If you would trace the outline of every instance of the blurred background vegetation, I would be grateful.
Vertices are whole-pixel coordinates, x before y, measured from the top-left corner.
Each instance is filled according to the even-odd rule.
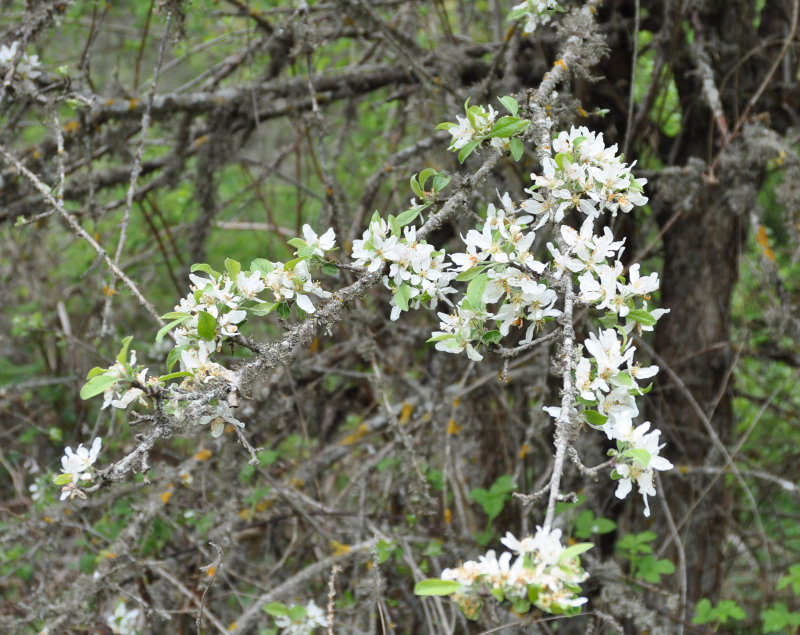
[[[122,338],[132,334],[139,358],[161,373],[167,350],[153,342],[158,325],[13,166],[3,162],[0,184],[0,631],[15,633],[102,633],[164,633],[205,632],[278,632],[268,612],[247,613],[256,598],[291,604],[334,602],[337,633],[479,633],[502,624],[511,632],[646,632],[791,632],[800,625],[798,465],[800,296],[797,1],[606,1],[596,13],[608,50],[599,65],[575,71],[548,106],[559,130],[583,123],[618,145],[650,181],[651,206],[613,225],[629,256],[664,280],[661,304],[672,309],[650,344],[681,381],[661,370],[646,416],[666,431],[667,455],[675,464],[649,522],[635,503],[616,501],[610,483],[569,476],[579,502],[563,505],[559,522],[569,536],[598,544],[588,558],[587,617],[522,624],[508,611],[487,612],[477,624],[468,623],[446,602],[412,596],[413,583],[496,546],[504,532],[530,533],[544,512],[511,496],[540,488],[552,459],[552,421],[540,409],[558,399],[546,349],[511,360],[504,384],[502,359],[489,355],[480,366],[423,344],[438,320],[424,310],[389,323],[386,292],[378,288],[286,365],[252,381],[238,414],[261,462],[256,468],[230,432],[213,441],[206,430],[162,441],[150,455],[150,471],[81,500],[61,504],[52,481],[65,447],[104,438],[100,465],[122,458],[137,442],[136,418],[78,397],[89,368],[112,364]],[[295,2],[230,0],[74,2],[0,0],[0,45],[15,42],[42,62],[32,89],[11,81],[0,100],[0,143],[55,194],[64,171],[63,205],[111,256],[116,253],[123,225],[128,230],[118,264],[162,314],[188,291],[188,269],[193,262],[290,258],[287,242],[307,222],[320,233],[333,225],[342,263],[374,210],[384,215],[407,209],[409,177],[427,167],[467,176],[481,158],[460,166],[435,126],[462,113],[464,100],[497,106],[496,96],[534,89],[571,33],[561,11],[532,37],[505,19],[512,5],[496,0],[326,0]],[[504,158],[472,198],[472,213],[480,215],[500,191],[520,199],[539,163],[530,149],[519,163]],[[441,229],[430,241],[451,249],[476,218],[468,213]],[[692,395],[742,473],[737,479],[709,436],[686,392]],[[273,316],[249,327],[252,338],[268,343],[291,325]],[[138,179],[130,184],[155,70],[159,69]],[[576,444],[586,464],[600,463],[605,453],[590,432]],[[355,278],[344,269],[323,281],[332,290]],[[721,111],[709,108],[705,81],[717,86]],[[584,337],[592,325],[584,315],[575,326]],[[230,364],[249,353],[231,349]],[[565,13],[583,3],[562,2]]]

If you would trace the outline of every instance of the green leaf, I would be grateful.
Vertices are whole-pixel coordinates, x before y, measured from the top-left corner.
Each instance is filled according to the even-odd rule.
[[[628,387],[633,387],[634,385],[633,379],[628,371],[622,371],[613,377],[613,381],[616,385]]]
[[[329,262],[322,263],[322,272],[327,275],[334,275],[338,274],[339,269],[337,265]]]
[[[85,400],[103,392],[118,381],[118,378],[108,375],[97,375],[87,381],[80,390],[80,397]]]
[[[224,264],[229,276],[232,280],[235,279],[238,274],[241,270],[241,264],[237,261],[226,257]]]
[[[800,613],[796,612],[789,612],[784,603],[778,602],[771,607],[764,610],[760,615],[763,622],[763,626],[762,633],[769,633],[777,631],[784,631],[789,627],[795,627],[800,626]]]
[[[596,519],[592,528],[594,533],[599,534],[606,534],[611,532],[615,530],[617,526],[615,522],[609,519],[601,517]]]
[[[247,312],[255,316],[262,316],[267,315],[273,311],[279,303],[273,302],[263,302],[255,305],[255,306],[247,308]]]
[[[419,178],[419,183],[423,190],[427,181],[430,177],[436,174],[436,170],[432,168],[426,168],[420,173]]]
[[[270,261],[262,258],[257,258],[251,261],[250,266],[251,271],[259,271],[263,275],[267,274],[273,271],[275,268],[274,264]]]
[[[288,240],[287,243],[291,246],[298,248],[306,246],[308,246],[305,240],[295,237]]]
[[[74,476],[70,473],[64,473],[53,476],[53,483],[60,486],[72,482]]]
[[[640,448],[633,448],[626,450],[622,455],[633,459],[642,466],[645,470],[649,464],[651,457],[650,453],[646,449]]]
[[[190,268],[190,272],[200,271],[208,274],[214,278],[215,280],[219,278],[221,274],[213,269],[206,263],[194,263]]]
[[[164,382],[168,381],[172,379],[183,377],[190,377],[194,375],[188,371],[179,371],[177,372],[171,373],[163,375],[158,378],[160,382]]]
[[[282,302],[277,305],[276,310],[278,314],[282,319],[287,320],[290,318],[291,312],[291,308],[288,303]]]
[[[515,161],[519,161],[523,155],[524,151],[524,147],[522,141],[518,138],[511,138],[510,146],[510,150],[511,154]]]
[[[503,337],[499,330],[492,330],[483,334],[482,338],[482,342],[487,345],[492,344],[498,343]]]
[[[300,605],[295,605],[289,608],[289,615],[290,619],[294,622],[299,622],[303,620],[307,615],[307,610],[304,606]]]
[[[503,97],[498,97],[498,99],[503,106],[510,112],[512,116],[516,116],[519,108],[518,103],[513,97],[509,96],[505,96]]]
[[[285,263],[284,268],[287,272],[291,271],[301,262],[306,259],[302,257],[298,257],[289,261]]]
[[[190,313],[173,311],[174,312],[168,312],[161,316],[162,319],[168,320],[172,320],[184,317],[188,318],[191,317]]]
[[[127,362],[129,345],[133,338],[132,336],[126,336],[122,341],[122,348],[119,352],[116,358],[120,364],[124,364]]]
[[[205,311],[198,311],[198,323],[197,330],[200,337],[207,341],[210,341],[214,339],[216,328],[216,320],[212,315]]]
[[[382,539],[379,539],[376,546],[376,550],[378,555],[378,564],[382,564],[388,560],[391,556],[394,551],[394,543],[390,541],[386,541]]]
[[[390,214],[387,218],[387,222],[391,231],[392,235],[400,237],[402,233],[401,228],[395,216]]]
[[[156,342],[160,342],[166,334],[174,328],[191,318],[188,314],[187,316],[175,319],[164,326],[157,332],[155,339]]]
[[[634,309],[628,312],[627,317],[645,326],[652,326],[656,324],[656,320],[651,313],[645,310],[641,309]]]
[[[447,581],[436,578],[432,578],[423,580],[417,583],[414,588],[414,594],[422,596],[442,596],[451,594],[457,591],[462,587],[461,583],[454,581]]]
[[[426,343],[442,341],[452,339],[456,335],[449,333],[442,333],[442,334],[430,337],[426,342]]]
[[[436,193],[440,192],[446,188],[450,181],[451,177],[443,173],[437,173],[433,180],[433,189]]]
[[[605,424],[608,420],[608,416],[602,414],[594,410],[584,410],[584,415],[588,423],[595,426],[601,426]]]
[[[87,379],[90,379],[98,375],[104,374],[106,373],[108,369],[99,367],[94,367],[89,371],[87,375]]]
[[[418,182],[416,176],[416,172],[410,179],[410,186],[413,192],[418,196],[424,198],[423,190]]]
[[[168,354],[166,362],[166,367],[169,372],[179,360],[182,352],[190,347],[187,345],[183,345],[174,347]]]
[[[512,610],[518,615],[525,615],[530,611],[531,603],[527,600],[523,598],[518,598],[513,601],[512,606]]]
[[[566,548],[561,554],[558,561],[560,563],[568,562],[576,557],[594,547],[593,543],[585,543],[577,543]]]
[[[402,311],[409,311],[408,302],[410,295],[409,288],[407,284],[403,282],[397,289],[395,296],[395,300],[396,304],[400,307]]]
[[[569,153],[562,153],[564,152],[556,154],[555,161],[559,169],[564,170],[567,165],[571,164],[572,160],[572,155]]]
[[[486,266],[477,266],[469,269],[458,274],[455,280],[463,282],[471,280],[476,277],[485,270]]]
[[[412,208],[401,213],[397,216],[396,220],[399,227],[403,227],[411,223],[416,219],[420,212],[419,208]]]
[[[499,118],[493,126],[488,136],[491,138],[507,138],[511,137],[518,132],[525,129],[529,125],[529,121],[515,117],[510,117],[507,116]]]
[[[675,565],[667,559],[657,560],[651,554],[638,559],[636,563],[636,568],[634,577],[648,582],[652,584],[659,584],[661,575],[666,575],[674,573],[675,569]],[[717,608],[712,611],[716,614],[718,619],[724,622],[728,619],[728,615],[723,616]]]
[[[439,124],[438,124],[435,129],[438,130],[449,130],[454,127],[458,127],[459,126],[455,123],[451,122],[443,122]]]
[[[470,154],[474,151],[477,146],[481,143],[482,139],[480,140],[475,140],[471,141],[460,149],[458,156],[459,163],[463,163]]]
[[[284,604],[276,602],[272,602],[264,606],[263,609],[266,613],[275,617],[288,616],[289,614],[289,608],[284,605]]]
[[[471,280],[467,288],[466,295],[467,299],[471,306],[475,307],[479,307],[483,306],[482,296],[488,281],[488,274],[482,273]]]

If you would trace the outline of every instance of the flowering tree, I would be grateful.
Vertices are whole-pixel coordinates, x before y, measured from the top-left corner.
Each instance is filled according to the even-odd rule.
[[[600,2],[525,2],[490,15],[478,5],[380,4],[359,0],[256,8],[231,0],[207,5],[218,25],[198,8],[167,1],[140,8],[141,36],[135,66],[122,71],[123,91],[93,71],[117,14],[97,9],[78,64],[51,52],[70,24],[81,24],[84,8],[46,2],[24,10],[0,50],[6,129],[0,148],[6,219],[15,219],[9,263],[60,252],[75,270],[59,273],[72,289],[47,312],[36,303],[13,312],[12,335],[30,343],[49,331],[49,314],[60,324],[53,369],[57,394],[63,416],[49,422],[42,444],[0,459],[26,509],[0,535],[4,567],[13,574],[7,623],[34,633],[105,627],[120,633],[169,632],[185,620],[223,632],[473,632],[561,621],[559,631],[674,632],[675,624],[758,622],[766,631],[795,623],[797,615],[779,601],[748,615],[745,602],[723,598],[722,576],[690,573],[724,554],[694,532],[726,510],[700,506],[726,470],[754,518],[753,542],[732,531],[713,541],[756,548],[764,579],[780,590],[795,586],[796,573],[777,567],[749,476],[732,446],[728,359],[702,347],[727,337],[734,273],[722,278],[693,262],[720,256],[738,225],[729,219],[740,196],[755,197],[769,159],[775,169],[796,169],[793,148],[777,133],[745,125],[771,74],[733,125],[710,47],[729,10],[602,7]],[[694,93],[717,133],[714,157],[672,165],[647,138],[677,139],[697,125],[686,97]],[[52,557],[21,559],[32,536],[66,557],[55,584],[25,597]],[[692,30],[688,62],[703,91],[666,66],[667,39]],[[713,211],[706,233],[681,221],[703,202]],[[609,98],[597,70],[626,83],[630,99]],[[747,6],[747,29],[772,24],[772,10]],[[766,229],[755,219],[763,263],[778,262]],[[41,136],[12,135],[18,121],[45,120]],[[678,374],[685,357],[710,355],[706,369]],[[703,431],[702,444],[673,419],[680,411]],[[614,69],[608,47],[631,53],[623,72]],[[786,45],[768,64],[784,61],[797,25],[796,8]],[[709,187],[728,183],[736,195],[715,198]],[[657,9],[667,17],[657,38],[650,23]],[[679,289],[689,277],[694,305],[687,307]],[[702,483],[688,490],[672,467]],[[40,292],[27,276],[17,296]],[[220,36],[198,46],[192,38],[212,31]]]

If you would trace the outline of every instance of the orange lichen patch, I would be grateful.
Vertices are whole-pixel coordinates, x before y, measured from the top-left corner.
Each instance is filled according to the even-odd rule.
[[[35,150],[34,152],[33,150],[32,157],[36,160],[37,160],[41,157],[41,153],[37,150]]]
[[[587,117],[588,115],[587,111],[582,107],[580,106],[578,106],[577,110],[578,114],[582,117]]]
[[[265,511],[271,507],[273,503],[273,500],[264,500],[259,502],[256,506],[256,511],[262,512]]]
[[[529,444],[525,443],[524,442],[519,451],[519,457],[520,459],[524,459],[527,454],[531,452],[532,448]]]
[[[64,515],[70,515],[72,512],[69,508],[63,510]]]
[[[446,432],[449,435],[456,435],[462,430],[462,426],[457,424],[453,418],[448,421]]]
[[[343,544],[336,540],[331,541],[331,546],[333,550],[333,556],[338,557],[349,553],[351,549],[349,545]]]
[[[134,98],[129,100],[128,105],[128,109],[132,111],[136,109],[137,108],[139,104],[139,100]]]
[[[774,262],[776,261],[775,255],[769,244],[769,240],[766,228],[764,225],[760,225],[757,231],[756,240],[759,246],[761,247],[763,255],[770,260]]]
[[[52,518],[48,516],[44,516],[43,519],[44,522],[50,524],[54,522]]]
[[[392,167],[391,165],[387,163],[384,167],[384,171],[387,173],[391,172],[393,168]]]
[[[173,494],[172,491],[168,490],[162,493],[161,492],[160,497],[162,501],[165,505],[168,503],[171,498]]]
[[[369,430],[366,424],[362,423],[357,427],[355,431],[350,434],[346,435],[339,444],[342,445],[350,445],[356,443],[368,434]]]
[[[209,450],[204,448],[195,454],[195,458],[199,461],[203,461],[206,460],[212,456],[212,452]]]
[[[567,67],[563,59],[559,59],[554,62],[554,67],[558,66],[562,67],[566,72],[567,68]]]
[[[297,489],[301,489],[305,486],[305,481],[301,478],[297,477],[293,477],[289,479],[290,486],[291,485]]]
[[[253,516],[253,514],[251,510],[247,508],[243,508],[237,513],[238,517],[242,520],[251,520]]]
[[[451,510],[448,508],[444,510],[443,514],[444,522],[449,525],[452,521],[452,514]]]
[[[457,407],[459,406],[461,402],[459,397],[457,397],[453,399],[452,404],[453,407]]]
[[[111,297],[117,293],[117,291],[113,288],[107,285],[103,285],[103,292],[106,297]]]
[[[102,557],[108,560],[115,559],[117,558],[116,554],[112,551],[104,550],[102,553]]]
[[[202,135],[198,137],[198,138],[194,140],[193,145],[196,148],[201,146],[208,142],[208,136],[206,135]]]
[[[316,353],[319,349],[320,345],[320,341],[319,338],[314,337],[312,341],[310,346],[309,347],[309,352],[312,353]]]
[[[678,470],[681,475],[685,475],[689,472],[689,468],[688,465],[682,464],[684,465],[678,465],[677,468]]]
[[[80,128],[80,124],[77,120],[73,120],[66,123],[62,128],[65,133],[69,134],[76,131]]]
[[[216,567],[212,565],[213,566],[209,566],[205,573],[210,577],[214,576],[216,572]]]
[[[238,630],[238,626],[236,622],[232,622],[227,628],[228,633],[229,632],[232,632]]]
[[[107,106],[112,106],[115,102],[116,100],[113,98],[109,98],[105,100],[104,103]]]
[[[371,570],[372,569],[374,565],[372,561],[366,561],[365,563],[365,567],[367,570]]]
[[[399,424],[403,425],[407,424],[410,420],[415,408],[415,405],[405,402],[402,405],[401,412],[399,418]]]

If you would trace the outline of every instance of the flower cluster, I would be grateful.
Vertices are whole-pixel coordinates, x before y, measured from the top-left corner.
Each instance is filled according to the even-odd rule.
[[[452,136],[449,150],[460,150],[470,142],[474,140],[488,135],[494,124],[497,114],[491,105],[486,109],[482,106],[478,105],[466,109],[467,117],[457,116],[457,124],[449,124],[448,130]]]
[[[277,627],[281,629],[281,635],[311,635],[317,627],[327,627],[327,621],[324,611],[311,599],[305,606],[298,605],[288,606],[278,603],[270,603],[263,609],[268,613],[273,616]]]
[[[519,104],[511,97],[507,96],[499,99],[510,115],[497,118],[498,114],[491,105],[487,109],[480,105],[470,106],[465,102],[465,117],[457,116],[457,123],[447,122],[441,124],[436,128],[449,131],[452,137],[449,150],[459,152],[458,157],[461,163],[482,143],[488,139],[490,146],[503,152],[510,151],[515,160],[519,160],[523,152],[523,143],[518,137],[529,127],[529,120],[518,117]]]
[[[124,600],[120,598],[117,603],[114,612],[106,615],[105,622],[113,628],[113,632],[119,635],[135,635],[139,632],[138,627],[142,614],[139,608],[128,609]]]
[[[508,20],[519,20],[524,19],[525,23],[523,30],[523,34],[533,34],[539,26],[542,26],[550,22],[552,15],[556,10],[562,8],[553,0],[524,0],[523,2],[513,7],[509,16]]]
[[[449,254],[459,280],[470,281],[465,295],[451,315],[439,313],[441,330],[433,333],[430,341],[434,341],[438,350],[455,353],[465,350],[469,358],[479,362],[482,357],[475,345],[495,342],[509,334],[511,327],[521,327],[527,323],[523,342],[531,341],[536,328],[562,313],[554,307],[557,298],[556,293],[546,285],[541,276],[547,266],[535,258],[531,250],[536,234],[527,227],[534,216],[520,212],[507,193],[501,197],[501,207],[489,204],[485,221],[481,229],[470,229],[462,240],[466,246],[466,252]],[[495,321],[497,329],[487,331],[486,322],[489,318]],[[496,311],[489,311],[487,306],[500,302]]]
[[[642,194],[646,179],[633,177],[631,170],[635,162],[629,166],[617,155],[617,145],[605,147],[602,134],[595,134],[583,126],[563,131],[552,141],[552,150],[557,154],[543,158],[541,175],[531,174],[534,185],[526,191],[531,197],[520,204],[525,210],[539,217],[535,229],[551,220],[559,224],[570,209],[577,209],[593,220],[606,210],[615,215],[618,211],[629,212],[635,206],[644,205],[648,199]],[[539,191],[542,187],[546,191],[543,196]]]
[[[157,383],[157,379],[153,377],[147,378],[148,368],[137,368],[136,361],[136,351],[132,350],[128,361],[118,361],[106,370],[104,376],[116,379],[104,391],[104,400],[101,410],[110,406],[120,409],[125,409],[137,399],[141,405],[146,405],[145,396],[146,386]]]
[[[579,613],[587,598],[578,595],[581,591],[579,584],[589,576],[581,567],[579,555],[592,546],[588,543],[580,543],[565,549],[561,543],[561,531],[557,529],[549,531],[538,526],[535,535],[517,539],[509,531],[501,541],[510,551],[505,552],[498,558],[494,550],[490,550],[476,561],[469,561],[456,568],[443,570],[441,580],[458,582],[461,586],[451,594],[468,619],[477,619],[485,599],[490,593],[498,602],[509,601],[517,614],[527,613],[532,606],[549,613],[571,615]]]
[[[640,414],[634,397],[645,392],[636,381],[655,376],[659,368],[654,365],[642,367],[632,361],[635,348],[625,336],[625,326],[622,330],[622,340],[616,328],[602,329],[599,336],[593,333],[584,342],[584,348],[592,355],[591,359],[582,356],[575,369],[575,381],[579,396],[578,402],[583,408],[583,417],[590,426],[602,429],[610,440],[616,440],[617,449],[609,452],[617,461],[612,478],[620,480],[615,494],[619,498],[625,498],[632,489],[632,482],[636,481],[644,502],[644,515],[650,516],[648,497],[656,494],[653,483],[655,470],[669,470],[674,466],[666,459],[658,455],[663,445],[657,444],[661,432],[657,430],[648,433],[651,424],[647,421],[634,429],[632,420]],[[546,411],[556,418],[562,413],[560,407],[546,407]]]
[[[218,377],[233,381],[230,371],[212,360],[211,356],[220,350],[225,339],[236,337],[248,314],[263,316],[275,310],[284,318],[289,316],[291,301],[307,314],[314,313],[316,309],[309,295],[325,298],[331,296],[310,275],[310,261],[322,258],[326,252],[334,248],[335,238],[332,228],[320,237],[307,225],[303,225],[304,239],[296,238],[288,242],[296,248],[297,258],[286,263],[255,259],[249,271],[243,271],[239,262],[226,260],[226,273],[218,273],[205,264],[193,266],[193,271],[202,271],[206,276],[190,274],[191,290],[164,318],[172,320],[158,335],[173,329],[181,370],[191,372],[197,380]],[[267,290],[273,295],[271,302],[258,296]]]
[[[14,78],[20,81],[23,89],[28,92],[34,91],[36,87],[34,80],[42,74],[39,70],[40,62],[37,55],[29,55],[26,53],[22,53],[15,70]],[[6,67],[12,63],[13,59],[17,56],[19,48],[19,42],[15,41],[10,46],[6,45],[0,46],[0,67]]]
[[[98,437],[94,439],[90,450],[80,444],[74,453],[69,445],[65,450],[65,455],[61,459],[62,466],[61,473],[53,478],[54,483],[62,486],[61,500],[71,499],[75,497],[86,498],[85,494],[80,487],[80,483],[91,481],[93,477],[93,466],[97,459],[102,445],[102,439]]]
[[[449,264],[445,262],[445,254],[424,241],[417,240],[416,229],[413,225],[404,227],[400,236],[400,222],[388,223],[376,215],[360,239],[353,241],[352,255],[356,265],[365,267],[372,272],[378,270],[385,261],[389,263],[389,272],[383,278],[384,285],[393,292],[391,303],[391,320],[398,319],[402,311],[419,308],[423,302],[431,309],[435,308],[440,299],[450,304],[446,296],[456,291],[450,284],[457,274],[448,270]]]

